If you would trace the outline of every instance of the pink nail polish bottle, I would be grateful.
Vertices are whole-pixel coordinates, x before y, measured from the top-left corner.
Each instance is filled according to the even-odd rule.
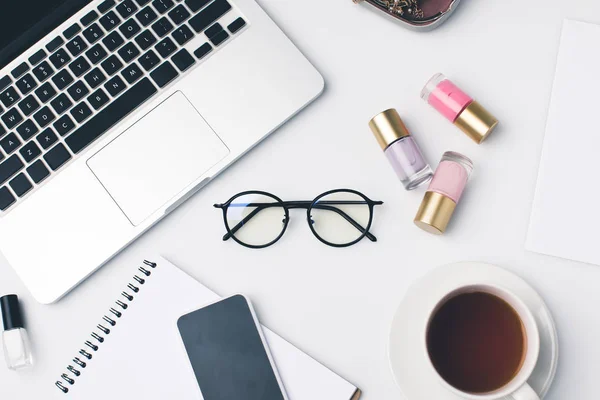
[[[472,161],[463,155],[458,153],[449,151],[444,154],[435,172],[432,180],[421,204],[414,221],[417,226],[426,231],[435,234],[443,234],[445,231],[465,188],[469,178],[473,170],[473,165]]]
[[[485,140],[498,124],[498,120],[482,106],[459,88],[442,74],[438,73],[429,80],[421,92],[421,97],[446,118],[460,129],[475,142],[479,144]]]

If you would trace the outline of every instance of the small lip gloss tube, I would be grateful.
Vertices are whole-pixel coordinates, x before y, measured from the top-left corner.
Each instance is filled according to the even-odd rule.
[[[416,142],[409,132],[395,109],[388,109],[375,116],[368,124],[378,142],[406,190],[412,190],[423,184],[428,182],[432,177],[433,173],[429,165],[424,158]]]
[[[449,151],[444,154],[425,195],[414,221],[416,225],[427,232],[440,235],[444,233],[452,217],[454,211],[461,197],[470,176],[473,170],[473,164],[471,160],[463,155],[458,153]]]
[[[481,144],[498,125],[498,120],[482,106],[459,88],[455,84],[442,74],[438,73],[429,80],[421,92],[421,97],[434,108],[478,144]]]

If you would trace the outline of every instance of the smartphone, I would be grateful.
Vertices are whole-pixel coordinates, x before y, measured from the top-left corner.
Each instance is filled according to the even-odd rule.
[[[281,380],[274,363],[252,305],[244,295],[234,295],[182,316],[177,321],[178,329],[204,400],[288,400]]]

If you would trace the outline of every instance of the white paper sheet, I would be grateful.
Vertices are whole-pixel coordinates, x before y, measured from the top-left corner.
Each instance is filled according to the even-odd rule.
[[[539,172],[526,246],[528,250],[558,257],[600,265],[599,227],[600,223],[600,190],[598,175],[600,168],[600,26],[575,21],[565,20],[563,29]]]

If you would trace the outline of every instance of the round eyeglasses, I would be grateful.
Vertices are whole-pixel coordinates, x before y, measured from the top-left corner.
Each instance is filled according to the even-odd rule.
[[[369,232],[373,219],[374,206],[384,204],[380,201],[373,201],[361,193],[350,189],[337,189],[323,193],[311,201],[284,201],[272,194],[261,191],[248,191],[237,194],[223,204],[215,204],[214,207],[222,209],[224,221],[227,232],[223,237],[224,242],[231,238],[241,245],[251,248],[262,248],[270,246],[277,242],[286,231],[289,221],[289,209],[307,209],[307,221],[310,228],[315,237],[325,244],[335,247],[346,247],[355,244],[366,237],[373,242],[377,241],[376,237]]]

